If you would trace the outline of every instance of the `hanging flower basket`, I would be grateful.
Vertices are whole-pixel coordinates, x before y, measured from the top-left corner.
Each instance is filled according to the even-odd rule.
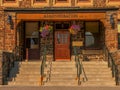
[[[41,36],[44,38],[53,30],[53,26],[49,25],[44,25],[46,26],[40,27]]]
[[[69,31],[71,34],[77,34],[78,31],[80,31],[80,26],[78,25],[74,25],[74,24],[70,26]]]

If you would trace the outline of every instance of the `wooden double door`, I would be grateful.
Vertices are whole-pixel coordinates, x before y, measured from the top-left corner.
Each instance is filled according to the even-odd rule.
[[[54,51],[55,54],[55,60],[58,61],[69,61],[70,59],[70,35],[69,31],[65,30],[61,30],[59,31],[55,31],[54,40],[55,38],[55,50],[54,48],[55,52]]]

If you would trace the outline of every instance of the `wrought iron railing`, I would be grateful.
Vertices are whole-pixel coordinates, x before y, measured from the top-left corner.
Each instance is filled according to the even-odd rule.
[[[115,61],[112,55],[109,51],[109,50],[105,45],[104,47],[104,54],[105,58],[104,59],[108,61],[108,67],[110,67],[112,71],[112,77],[114,77],[116,82],[116,85],[120,84],[118,82],[118,69],[116,63],[115,65]]]
[[[80,59],[80,58],[77,51],[77,47],[75,45],[74,48],[75,60],[77,69],[77,73],[78,85],[80,85],[82,80],[80,80],[80,76],[82,75],[83,72],[84,79],[85,77],[84,82],[86,80],[87,82],[87,79],[83,65],[81,60]]]
[[[10,76],[10,72],[11,70],[14,66],[15,61],[20,60],[22,60],[22,56],[19,54],[21,53],[19,53],[22,48],[17,46],[12,50],[14,51],[11,52],[3,51],[2,56],[3,57],[2,64],[2,70],[3,74],[2,72],[3,78],[3,84],[7,84],[8,79]]]
[[[3,84],[7,84],[8,79],[10,74],[10,72],[12,68],[13,66],[14,68],[14,54],[10,52],[3,52],[2,57],[3,57],[2,66],[2,72],[3,80]]]

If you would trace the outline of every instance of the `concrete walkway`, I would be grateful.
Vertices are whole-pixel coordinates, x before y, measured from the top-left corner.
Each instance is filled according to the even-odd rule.
[[[96,86],[92,87],[88,87],[76,86],[65,86],[67,87],[63,86],[42,86],[38,87],[34,86],[0,86],[0,90],[120,90],[120,86],[110,87],[96,87],[98,86],[94,87]]]

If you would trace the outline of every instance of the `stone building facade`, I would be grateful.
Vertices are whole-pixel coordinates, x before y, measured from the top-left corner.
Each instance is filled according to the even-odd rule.
[[[24,47],[23,51],[22,51],[24,55],[23,56],[24,59],[29,59],[29,56],[34,55],[33,53],[29,52],[29,49],[27,52],[27,44],[25,44],[27,41],[25,41],[26,37],[25,32],[26,34],[25,28],[26,22],[36,22],[38,21],[39,26],[42,21],[49,21],[53,23],[54,25],[53,29],[55,29],[56,22],[60,21],[64,22],[65,21],[70,23],[71,24],[73,19],[73,21],[78,21],[84,26],[85,26],[87,21],[99,22],[100,33],[101,37],[100,38],[101,45],[102,47],[105,43],[111,52],[117,51],[118,49],[118,31],[117,24],[120,19],[120,5],[118,0],[117,1],[111,0],[10,0],[12,1],[6,0],[1,0],[0,3],[0,50],[3,51],[12,52],[16,46],[20,46]],[[47,38],[46,40],[48,41],[47,44],[48,48],[46,54],[51,55],[52,59],[53,59],[55,51],[54,40],[55,40],[54,33],[56,32],[52,32]],[[80,32],[79,31],[77,35],[71,35],[71,41],[69,42],[76,41],[84,41],[82,45],[85,45],[85,28],[82,28]],[[35,54],[36,54],[41,58],[42,53],[43,55],[44,47],[44,40],[43,38],[39,38],[39,48],[38,52],[37,49]],[[65,17],[59,18],[60,17],[50,18],[52,17],[44,18],[40,18],[43,14],[46,15],[51,15],[51,13],[54,13],[54,16],[57,16],[57,13],[62,15]],[[70,15],[69,14],[73,15],[72,14],[75,13],[75,15],[81,15],[80,19],[75,17],[69,19]],[[0,55],[0,69],[2,65],[2,58]],[[71,44],[71,56],[73,52],[73,48]],[[111,16],[113,20],[113,22],[112,23],[110,18]],[[28,40],[29,45],[31,41]],[[96,16],[93,16],[95,12]],[[39,55],[37,54],[39,51]],[[67,17],[64,16],[67,15]],[[89,16],[90,13],[90,18]],[[114,25],[113,27],[111,26]]]

